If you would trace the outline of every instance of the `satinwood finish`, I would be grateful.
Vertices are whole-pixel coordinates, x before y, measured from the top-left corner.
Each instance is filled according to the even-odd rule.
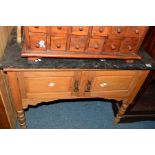
[[[30,26],[24,27],[25,36],[23,48],[21,52],[21,56],[25,57],[57,57],[80,58],[106,58],[127,59],[142,59],[139,55],[139,49],[142,42],[148,29],[148,26]]]

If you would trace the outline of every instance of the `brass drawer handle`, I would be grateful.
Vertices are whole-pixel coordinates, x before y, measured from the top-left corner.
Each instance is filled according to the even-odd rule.
[[[45,41],[44,40],[40,40],[38,44],[40,48],[45,48]]]
[[[79,90],[79,82],[80,81],[76,80],[74,82],[74,92],[78,92]]]
[[[129,45],[128,48],[130,52],[132,50],[132,46]]]
[[[85,92],[90,92],[91,88],[91,81],[89,80],[88,79]]]

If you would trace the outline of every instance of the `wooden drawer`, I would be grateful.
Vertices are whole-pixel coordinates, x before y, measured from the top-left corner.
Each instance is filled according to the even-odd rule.
[[[89,51],[96,52],[101,52],[103,48],[105,40],[104,38],[100,39],[91,39],[89,40],[89,44],[87,49],[88,53]]]
[[[51,35],[58,36],[66,36],[68,31],[68,26],[51,26]]]
[[[108,33],[110,29],[110,27],[106,26],[93,26],[92,32],[92,36],[108,36]]]
[[[130,94],[131,90],[134,86],[136,81],[136,72],[134,71],[97,71],[93,73],[93,76],[91,80],[91,76],[92,76],[90,73],[91,85],[90,92],[90,96],[100,96],[104,95],[113,96],[127,96]]]
[[[87,38],[88,37],[71,37],[70,45],[70,49],[68,50],[73,51],[84,51],[85,49]]]
[[[111,37],[107,39],[105,45],[104,51],[107,52],[118,52],[121,44],[122,38],[118,37]]]
[[[46,26],[29,26],[29,31],[32,32],[42,33],[46,33]]]
[[[37,34],[34,34],[30,35],[30,48],[33,50],[45,50],[47,49],[46,45],[47,47],[46,42],[46,35],[42,34],[39,34],[35,35]]]
[[[126,30],[127,32],[127,27],[125,26],[112,26],[110,32],[111,35],[114,36],[121,37],[125,36]]]
[[[139,44],[140,38],[134,37],[130,37],[126,38],[122,41],[121,46],[119,51],[122,52],[136,52],[137,50],[137,48]]]
[[[72,26],[72,34],[77,35],[88,35],[89,27],[87,26]]]
[[[51,37],[51,50],[61,51],[65,51],[66,49],[66,38],[60,37]]]
[[[145,34],[148,28],[144,26],[129,26],[127,29],[126,35],[124,36],[131,37],[143,37]]]
[[[66,71],[62,72],[56,71],[54,72],[26,72],[20,73],[18,74],[18,78],[20,83],[20,87],[22,94],[22,98],[24,99],[25,98],[31,99],[35,98],[39,99],[48,98],[62,98],[66,97],[71,96],[74,91],[74,82],[77,80],[75,80],[77,77],[75,72],[71,71]]]

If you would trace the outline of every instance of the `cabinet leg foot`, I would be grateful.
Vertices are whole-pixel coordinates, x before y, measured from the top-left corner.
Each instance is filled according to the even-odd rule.
[[[115,118],[114,123],[116,124],[120,122],[120,120],[126,111],[129,105],[129,103],[123,103],[118,112]]]
[[[17,117],[19,122],[20,128],[25,129],[26,127],[26,121],[25,117],[24,110],[21,110],[17,111]]]

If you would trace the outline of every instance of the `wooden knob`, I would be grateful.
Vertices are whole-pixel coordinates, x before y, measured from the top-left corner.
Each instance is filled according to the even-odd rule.
[[[121,33],[122,29],[121,31],[121,28],[117,28],[117,33]]]
[[[130,52],[132,50],[132,46],[129,45],[128,48]]]
[[[63,28],[60,26],[58,26],[57,29],[61,30]]]
[[[96,43],[94,46],[95,49],[98,49],[99,47],[98,43],[97,45]]]
[[[77,49],[81,48],[80,47],[80,45],[78,44],[74,47]]]
[[[38,26],[33,27],[37,29],[40,27]]]
[[[41,46],[38,44],[36,44],[36,48],[39,48]]]
[[[137,28],[135,31],[136,34],[139,34],[139,30]]]
[[[59,48],[61,48],[61,44],[59,43],[57,43],[56,47]]]
[[[79,31],[83,31],[83,27],[79,27]]]
[[[115,45],[111,45],[111,49],[114,50],[116,49]]]
[[[101,28],[100,26],[99,31],[101,34],[104,30],[104,28],[102,27]]]

